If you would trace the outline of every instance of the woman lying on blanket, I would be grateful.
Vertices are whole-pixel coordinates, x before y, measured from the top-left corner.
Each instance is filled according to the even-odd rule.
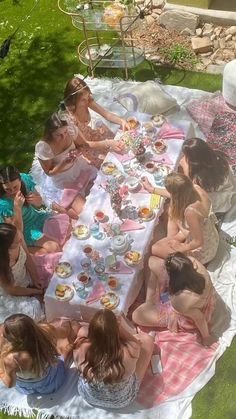
[[[42,201],[40,194],[35,190],[35,185],[30,175],[21,173],[14,166],[8,166],[0,171],[0,222],[10,222],[15,224],[19,230],[23,231],[24,239],[31,252],[36,253],[46,253],[57,252],[61,250],[61,245],[65,242],[68,235],[68,229],[70,228],[69,217],[65,214],[54,215],[48,211],[41,209]],[[47,236],[47,228],[51,232]],[[50,228],[51,224],[54,227]]]
[[[0,227],[0,310],[0,323],[8,316],[14,313],[25,313],[38,320],[43,317],[43,311],[38,296],[43,297],[43,291],[32,258],[23,242],[21,233],[19,233],[14,225],[1,222]]]
[[[46,122],[44,132],[44,138],[37,143],[35,149],[35,154],[36,158],[31,169],[31,173],[37,185],[39,185],[42,195],[46,204],[51,204],[51,208],[61,213],[65,213],[76,220],[83,207],[85,200],[84,198],[88,192],[91,185],[92,180],[96,177],[97,171],[94,167],[88,164],[83,158],[79,157],[79,153],[73,141],[77,136],[73,131],[73,127],[69,126],[67,121],[60,118],[58,114],[54,113]]]
[[[73,77],[67,84],[64,93],[64,101],[70,117],[70,120],[77,126],[78,132],[78,136],[76,142],[77,147],[82,154],[90,163],[99,168],[106,154],[110,150],[121,152],[123,149],[123,145],[119,142],[114,140],[114,134],[109,130],[107,126],[103,123],[93,129],[90,125],[91,119],[89,109],[92,110],[114,124],[117,124],[121,126],[123,130],[130,129],[127,121],[113,113],[109,112],[93,100],[90,89],[84,81],[77,77]]]
[[[180,170],[193,181],[194,184],[198,185],[207,192],[212,203],[212,209],[214,213],[226,213],[230,208],[233,195],[236,194],[236,180],[232,171],[228,163],[226,155],[217,150],[213,150],[204,140],[197,138],[192,138],[184,141],[182,148],[183,157],[181,159],[179,163]],[[154,188],[148,180],[147,178],[143,178],[143,186],[151,193],[155,192],[163,196],[169,197],[169,194],[167,190],[163,188]]]
[[[42,323],[37,324],[29,317],[22,314],[15,314],[6,319],[2,327],[2,339],[0,359],[0,378],[7,387],[14,387],[20,392],[27,395],[32,394],[49,394],[55,392],[64,383],[65,377],[65,370],[64,361],[66,361],[73,348],[73,343],[76,338],[78,330],[80,326],[77,321],[63,320],[52,324]]]
[[[193,331],[197,329],[200,332],[202,344],[209,347],[216,339],[210,334],[209,325],[213,312],[215,308],[216,296],[209,274],[202,264],[196,259],[186,256],[179,252],[168,255],[165,261],[165,266],[168,273],[169,291],[169,301],[164,304],[160,302],[160,296],[159,292],[160,286],[158,282],[161,272],[157,258],[152,256],[149,261],[149,266],[151,270],[151,276],[147,288],[146,302],[137,308],[133,314],[133,320],[138,325],[161,328],[168,328],[171,332],[186,331]]]
[[[153,351],[154,341],[152,337],[144,333],[136,335],[132,335],[122,328],[119,321],[111,310],[105,309],[98,311],[94,316],[91,321],[88,328],[82,327],[79,331],[74,357],[75,363],[79,371],[78,392],[89,404],[105,408],[121,408],[127,406],[135,400],[139,387],[149,363]]]
[[[183,253],[190,254],[199,260],[202,264],[206,264],[212,260],[215,256],[218,248],[219,240],[219,236],[215,224],[217,220],[212,210],[212,206],[207,193],[198,186],[193,184],[191,180],[185,175],[173,172],[165,177],[165,186],[170,195],[170,203],[168,217],[167,237],[156,242],[152,247],[152,254],[160,258],[165,259],[168,255],[174,251],[179,251]]]

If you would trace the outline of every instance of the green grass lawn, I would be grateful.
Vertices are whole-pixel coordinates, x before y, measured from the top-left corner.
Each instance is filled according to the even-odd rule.
[[[81,73],[86,74],[86,68],[78,62],[77,53],[77,46],[82,38],[81,33],[72,26],[69,17],[65,16],[57,10],[56,0],[41,0],[40,4],[12,42],[8,56],[0,62],[0,142],[1,146],[0,159],[0,165],[13,164],[22,170],[29,170],[31,163],[35,144],[42,132],[44,120],[56,109],[63,95],[64,86],[74,73]],[[193,419],[236,419],[236,369],[235,365],[236,351],[236,339],[234,342],[217,364],[216,374],[210,382],[195,398],[193,404]],[[130,78],[143,81],[157,77],[161,79],[163,83],[178,85],[212,91],[220,89],[222,81],[221,76],[209,75],[198,73],[187,72],[170,68],[164,68],[146,62],[129,72]],[[0,0],[0,43],[13,32],[22,17],[34,4],[34,0]],[[96,76],[119,77],[123,78],[123,71],[100,69],[96,71]],[[0,414],[0,418],[10,417]]]

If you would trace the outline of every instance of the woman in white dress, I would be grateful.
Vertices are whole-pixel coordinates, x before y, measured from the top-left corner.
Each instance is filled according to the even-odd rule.
[[[14,225],[5,223],[0,223],[0,324],[7,316],[17,313],[23,313],[33,318],[37,321],[44,317],[44,314],[41,306],[40,299],[42,299],[44,292],[42,288],[32,259],[26,247],[23,243],[21,236]]]
[[[84,206],[85,199],[92,181],[96,176],[97,170],[82,158],[76,148],[73,139],[77,137],[77,128],[71,125],[65,120],[61,119],[56,112],[46,121],[44,132],[44,138],[37,143],[35,149],[35,154],[36,158],[34,161],[31,173],[43,196],[45,203],[53,209],[61,213],[67,213],[71,218],[76,219]]]

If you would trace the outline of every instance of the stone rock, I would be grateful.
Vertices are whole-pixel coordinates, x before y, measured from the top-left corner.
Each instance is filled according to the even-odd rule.
[[[195,31],[197,27],[199,20],[199,16],[191,13],[180,11],[171,10],[167,10],[161,14],[159,21],[159,23],[166,27],[167,29],[180,31],[186,29],[184,28],[189,28],[190,30]]]
[[[205,66],[205,65],[201,63],[197,63],[195,67],[196,70],[200,71],[204,71],[206,67]]]
[[[218,50],[214,51],[211,57],[211,58],[213,61],[216,57],[217,59],[217,57],[220,53],[220,49],[216,49]]]
[[[213,45],[213,47],[215,50],[219,48],[219,40],[215,39],[217,40],[214,40]]]
[[[203,36],[207,36],[210,37],[213,33],[214,32],[214,28],[212,24],[206,23],[203,28],[202,36],[203,34]]]
[[[211,31],[205,30],[204,29],[202,35],[205,36],[209,37],[210,38],[213,34],[213,29],[209,30]]]
[[[154,9],[153,10],[153,14],[155,14],[159,16],[162,12],[162,9],[158,8]]]
[[[217,65],[211,64],[207,67],[207,72],[214,74],[223,74],[224,69],[225,65],[225,63],[221,65]]]
[[[145,20],[148,26],[149,25],[150,26],[151,25],[155,22],[155,18],[151,15],[149,15],[145,17]]]
[[[215,36],[219,36],[223,29],[222,27],[216,27],[214,30],[214,33],[217,35]]]
[[[144,4],[144,0],[135,0],[135,4],[137,5],[141,5]]]
[[[231,40],[232,38],[232,34],[228,34],[225,38],[225,40],[226,42]]]
[[[158,19],[159,19],[159,14],[153,12],[151,15],[155,20]]]
[[[205,53],[200,53],[200,54],[202,58],[209,57],[212,55],[212,51]]]
[[[214,30],[213,24],[209,23],[205,23],[203,29],[204,30],[211,31],[209,30]]]
[[[218,59],[216,59],[215,62],[217,65],[224,65],[225,63],[225,61]]]
[[[227,29],[225,33],[226,33],[226,35],[232,34],[230,35],[236,35],[236,26],[231,26],[231,27]]]
[[[212,61],[211,58],[204,58],[204,56],[201,60],[203,65],[206,67],[210,64],[211,64]]]
[[[194,37],[191,39],[192,43],[192,48],[195,53],[203,53],[208,52],[212,50],[212,44],[209,38],[207,37],[199,38],[201,37]]]
[[[197,28],[196,31],[196,35],[200,37],[202,34],[202,28]]]
[[[152,0],[152,5],[153,9],[160,8],[162,8],[163,7],[165,2],[163,1],[165,0]]]
[[[219,36],[219,38],[224,38],[225,36],[225,31],[222,31]]]
[[[182,35],[192,36],[196,33],[188,28],[186,28],[180,32]]]
[[[235,55],[235,52],[233,50],[229,49],[224,49],[223,52],[223,59],[226,60],[233,60]]]
[[[210,41],[214,41],[217,37],[216,34],[213,33],[210,38],[212,40]]]
[[[224,49],[226,45],[226,43],[225,38],[223,38],[219,40],[219,44],[221,49]]]

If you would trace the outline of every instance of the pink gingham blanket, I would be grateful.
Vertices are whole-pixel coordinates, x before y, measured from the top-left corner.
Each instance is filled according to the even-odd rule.
[[[155,352],[160,354],[163,372],[154,376],[150,366],[141,385],[138,396],[137,401],[142,405],[149,408],[181,393],[206,367],[214,356],[219,343],[214,343],[210,348],[203,347],[196,339],[196,334],[180,332],[174,335],[168,330],[157,333]]]

